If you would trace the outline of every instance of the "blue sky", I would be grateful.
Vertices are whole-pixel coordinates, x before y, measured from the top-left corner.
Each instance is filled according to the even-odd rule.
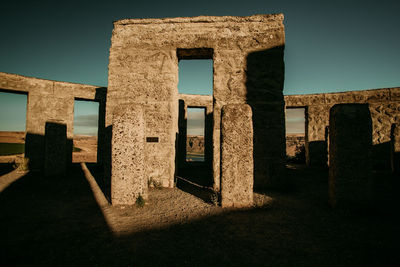
[[[286,133],[289,134],[304,134],[305,132],[305,109],[303,108],[289,108],[291,109],[286,109],[285,119]]]
[[[93,135],[93,136],[97,135],[98,125],[98,119],[99,103],[92,101],[87,101],[75,100],[74,105],[74,134],[87,135]]]
[[[180,60],[178,65],[179,69],[179,73],[178,92],[181,93],[191,94],[212,95],[213,89],[213,60]]]
[[[205,108],[188,108],[187,117],[187,135],[195,135],[204,136],[205,113]]]
[[[19,94],[12,93],[0,92],[0,131],[25,131],[26,123],[26,115],[27,95]]]
[[[400,41],[398,13],[400,9],[400,1],[376,0],[353,1],[349,0],[326,1],[308,0],[299,1],[291,0],[255,0],[239,1],[235,0],[171,1],[119,1],[72,1],[8,1],[2,4],[2,14],[0,18],[1,41],[0,46],[0,71],[48,79],[107,86],[107,71],[110,42],[114,20],[129,18],[153,18],[207,15],[223,15],[246,16],[254,14],[284,13],[286,38],[284,94],[301,94],[357,90],[400,86],[400,56],[399,47]],[[6,102],[3,93],[0,97],[0,107]],[[198,86],[195,81],[189,88]],[[0,121],[4,125],[6,121]]]

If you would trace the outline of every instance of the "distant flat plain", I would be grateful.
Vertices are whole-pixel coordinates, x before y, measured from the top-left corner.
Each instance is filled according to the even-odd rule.
[[[15,157],[24,153],[25,132],[6,131],[0,131],[0,162],[10,162],[14,161]],[[74,147],[73,158],[73,162],[97,162],[97,136],[75,135],[73,141]]]

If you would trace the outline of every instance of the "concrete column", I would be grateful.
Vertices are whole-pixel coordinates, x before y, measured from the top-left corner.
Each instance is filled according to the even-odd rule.
[[[333,106],[330,111],[329,128],[329,200],[332,207],[340,206],[341,207],[359,207],[368,203],[370,199],[370,176],[371,170],[370,157],[370,153],[372,146],[372,124],[370,112],[367,104],[339,104]]]
[[[64,175],[66,171],[67,161],[68,152],[69,152],[67,145],[67,126],[61,121],[50,121],[45,123],[45,153],[44,168],[46,176],[60,175]]]
[[[178,152],[177,150],[178,157],[177,155],[178,161],[178,168],[183,167],[186,163],[186,149],[187,129],[187,125],[186,110],[187,108],[185,104],[184,100],[179,100],[179,107],[178,126],[179,130],[178,145]]]
[[[253,136],[252,113],[250,106],[246,104],[230,104],[224,106],[222,110],[221,141],[221,203],[223,207],[244,207],[253,205],[253,173],[254,169],[253,162]]]
[[[307,166],[314,167],[326,167],[328,160],[326,128],[329,122],[329,111],[331,107],[330,105],[315,104],[313,105],[309,105],[306,110],[306,142],[305,146],[306,158],[306,162]],[[322,98],[318,98],[313,101],[324,101]]]
[[[400,125],[396,124],[392,124],[391,131],[391,168],[393,173],[400,174]]]
[[[212,136],[213,128],[213,117],[212,106],[207,106],[206,109],[205,116],[205,120],[204,131],[205,129],[204,138],[204,154],[205,162],[207,166],[207,168],[211,168],[212,167],[213,149],[213,140]]]
[[[145,171],[144,164],[144,144],[145,140],[144,133],[145,126],[144,115],[144,109],[142,105],[136,104],[116,107],[113,114],[111,153],[112,157],[111,176],[111,196],[113,205],[131,205],[135,204],[137,197],[142,196],[146,200],[148,196],[148,185],[144,175]]]

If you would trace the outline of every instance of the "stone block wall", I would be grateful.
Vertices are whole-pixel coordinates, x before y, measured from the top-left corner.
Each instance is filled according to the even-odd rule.
[[[175,163],[176,136],[178,132],[178,59],[213,59],[213,172],[215,189],[219,191],[220,181],[220,138],[221,108],[227,104],[250,104],[253,109],[255,147],[254,151],[256,180],[260,186],[266,185],[269,179],[278,175],[283,167],[285,151],[284,139],[283,84],[284,71],[283,58],[284,37],[283,14],[276,15],[258,15],[247,17],[212,17],[204,16],[191,18],[135,19],[121,20],[114,23],[114,27],[110,52],[106,117],[106,127],[111,127],[113,109],[122,104],[142,104],[145,110],[146,136],[159,137],[159,143],[145,145],[146,169],[146,177],[156,180],[165,186],[173,186]]]
[[[67,141],[67,162],[71,162],[72,156],[73,123],[74,113],[74,99],[83,99],[99,101],[100,105],[100,109],[104,110],[105,104],[105,88],[87,85],[64,82],[53,81],[0,72],[0,90],[4,90],[9,92],[24,93],[28,94],[26,118],[26,130],[25,157],[30,158],[30,168],[34,170],[43,170],[45,159],[45,126],[47,122],[56,121],[61,122],[66,125]],[[99,143],[102,138],[102,126],[105,120],[101,121],[101,114],[99,114],[100,121],[99,126]]]
[[[326,141],[325,134],[326,128],[329,124],[329,111],[332,106],[336,104],[347,103],[368,103],[371,115],[373,128],[372,132],[373,150],[374,165],[389,168],[390,156],[390,131],[392,123],[400,123],[400,88],[390,88],[386,89],[378,89],[372,90],[352,91],[340,93],[331,93],[307,95],[291,95],[285,96],[285,101],[286,107],[306,107],[306,149],[307,163],[310,165],[322,165],[326,163],[326,158],[321,162],[321,155],[326,153]]]
[[[391,164],[392,172],[398,174],[400,174],[400,124],[392,124],[391,133]]]

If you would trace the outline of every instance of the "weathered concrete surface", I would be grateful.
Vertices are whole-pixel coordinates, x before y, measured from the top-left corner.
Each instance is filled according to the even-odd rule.
[[[66,173],[67,161],[67,156],[69,156],[67,144],[67,126],[61,121],[52,121],[50,122],[46,122],[45,129],[45,146],[44,151],[45,156],[44,167],[45,175],[48,176],[63,175]]]
[[[252,112],[250,106],[245,104],[230,104],[224,106],[222,110],[221,147],[221,203],[222,207],[242,207],[251,206],[253,202],[253,133]]]
[[[148,196],[148,185],[145,176],[145,166],[144,162],[145,158],[144,154],[145,132],[144,109],[141,105],[120,106],[114,109],[113,119],[112,140],[112,160],[111,195],[113,205],[133,205],[140,195],[146,200]]]
[[[254,143],[254,186],[259,189],[278,185],[283,176],[285,153],[285,126],[283,94],[282,95],[284,76],[283,47],[277,47],[251,53],[247,57],[247,67],[246,71],[247,77],[246,85],[247,89],[247,103],[252,107],[253,117]]]
[[[220,183],[220,134],[221,106],[232,103],[250,104],[253,109],[256,145],[254,155],[257,165],[257,180],[260,185],[265,185],[270,178],[278,175],[283,167],[285,151],[284,139],[283,84],[284,69],[283,60],[284,35],[283,14],[276,15],[258,15],[247,17],[211,17],[205,16],[190,18],[146,19],[133,19],[117,21],[114,24],[109,62],[106,127],[111,126],[113,110],[116,106],[126,103],[139,103],[145,105],[146,135],[159,136],[161,142],[150,147],[146,144],[145,150],[146,160],[146,175],[166,186],[173,186],[175,163],[175,142],[178,129],[178,59],[213,58],[213,106],[213,172],[215,189]],[[147,105],[155,107],[148,111]]]
[[[330,111],[329,128],[329,145],[330,149],[329,154],[329,201],[332,207],[359,207],[364,205],[370,200],[371,188],[371,169],[370,156],[372,144],[372,125],[370,112],[367,104],[339,104],[333,106]]]
[[[374,161],[373,165],[389,168],[390,164],[390,130],[393,123],[400,123],[400,88],[387,88],[383,89],[366,90],[358,91],[353,91],[338,93],[312,94],[308,95],[291,95],[285,96],[285,101],[286,107],[305,107],[307,111],[306,114],[306,154],[308,165],[325,165],[326,158],[321,159],[325,153],[326,148],[325,129],[329,122],[329,110],[334,104],[349,103],[368,103],[372,119],[373,130],[372,134],[373,138],[373,148],[374,152],[372,156]]]
[[[30,159],[30,168],[34,170],[41,170],[44,168],[45,154],[45,128],[46,122],[55,121],[61,121],[67,125],[67,136],[68,140],[73,140],[74,98],[99,101],[100,105],[100,110],[104,110],[105,104],[105,88],[87,85],[47,80],[0,72],[0,90],[4,90],[9,92],[24,93],[28,95],[26,119],[26,133],[25,156]],[[104,114],[99,114],[99,143],[102,143],[103,138]],[[68,142],[68,147],[69,155],[66,161],[71,162],[72,158],[72,142]]]
[[[391,133],[391,162],[392,172],[398,174],[400,174],[400,124],[392,124]]]

